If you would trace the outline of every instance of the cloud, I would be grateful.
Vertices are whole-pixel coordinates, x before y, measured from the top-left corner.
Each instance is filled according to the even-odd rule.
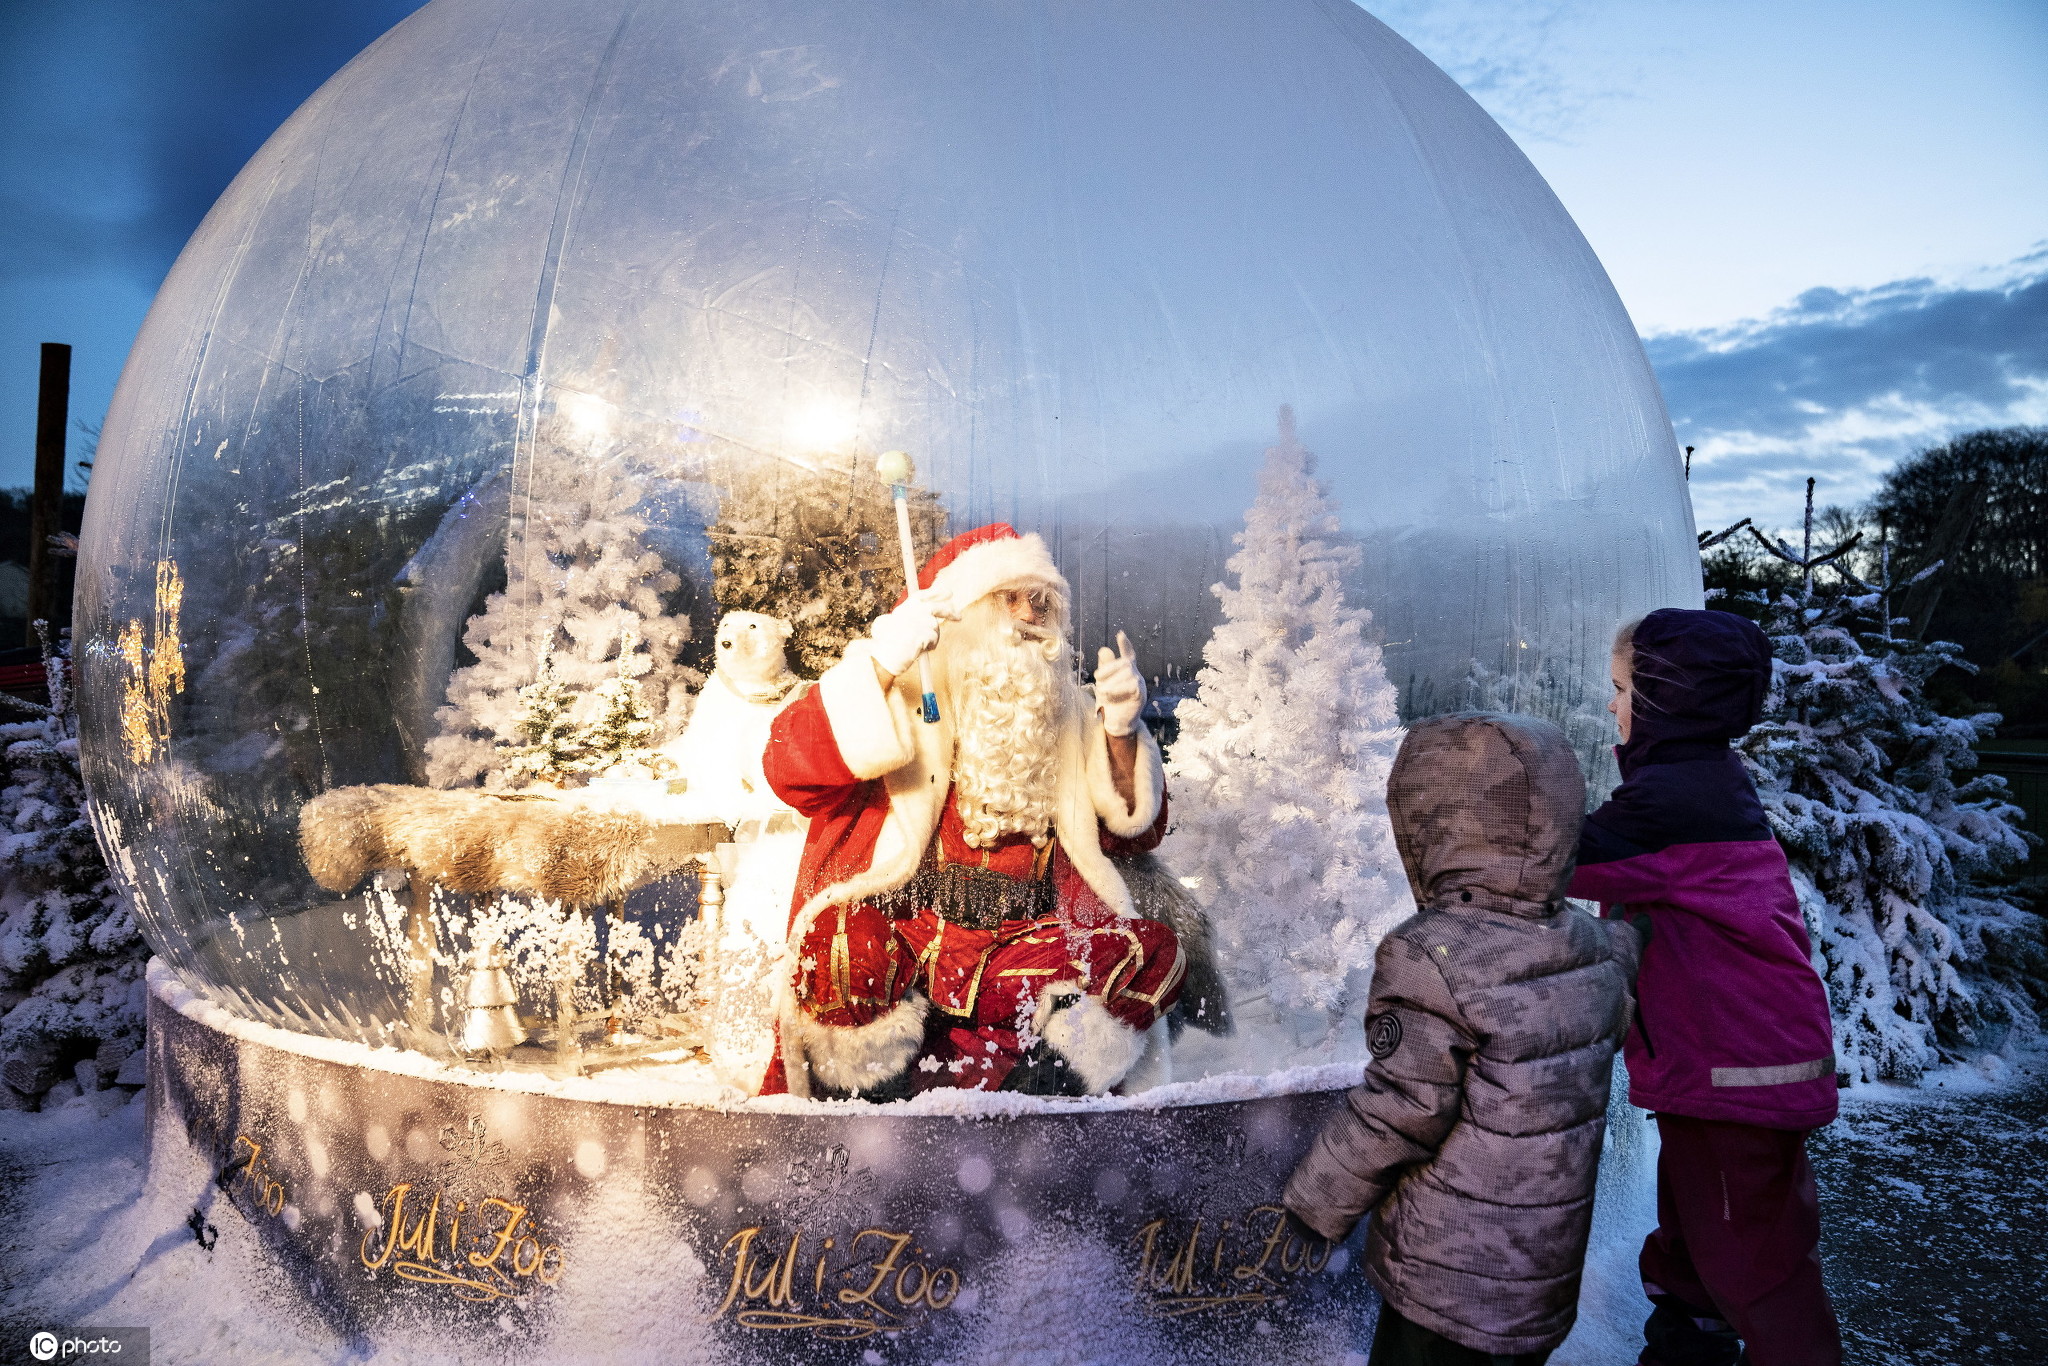
[[[1818,477],[1822,501],[1860,503],[1897,461],[1965,430],[2048,422],[2048,243],[2031,254],[1972,281],[1901,280],[1863,290],[1812,289],[1767,317],[1710,329],[1651,336],[1644,343],[1662,384],[1680,443],[1696,446],[1692,493],[1703,526],[1749,516],[1780,526],[1795,520],[1805,477]]]
[[[1367,8],[1442,68],[1498,122],[1518,138],[1568,143],[1595,110],[1615,101],[1633,98],[1644,77],[1633,61],[1620,61],[1588,39],[1606,23],[1611,0],[1528,0],[1509,6],[1498,0],[1385,0]]]

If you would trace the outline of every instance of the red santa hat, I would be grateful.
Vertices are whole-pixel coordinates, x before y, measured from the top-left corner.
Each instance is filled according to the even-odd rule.
[[[950,594],[955,608],[962,608],[991,592],[1004,589],[1041,588],[1057,593],[1064,604],[1070,596],[1069,585],[1057,568],[1042,538],[1036,534],[1022,535],[1007,523],[992,523],[955,536],[928,560],[919,573],[920,589],[940,588]]]

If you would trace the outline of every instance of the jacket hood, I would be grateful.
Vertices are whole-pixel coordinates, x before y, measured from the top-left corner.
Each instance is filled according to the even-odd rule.
[[[1562,896],[1573,871],[1586,794],[1584,779],[1564,733],[1553,724],[1533,717],[1492,713],[1459,713],[1420,721],[1409,730],[1394,761],[1386,796],[1394,835],[1417,904],[1423,908],[1458,900],[1519,914],[1546,914]]]
[[[1631,738],[1616,750],[1624,778],[1644,763],[1665,763],[1713,757],[1759,722],[1771,679],[1770,641],[1755,623],[1727,611],[1668,609],[1653,611],[1638,624],[1633,639]]]

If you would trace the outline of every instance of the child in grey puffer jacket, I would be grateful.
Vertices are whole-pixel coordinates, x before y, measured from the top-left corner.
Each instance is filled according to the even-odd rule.
[[[1388,812],[1420,913],[1392,931],[1378,948],[1366,1023],[1372,1058],[1365,1075],[1292,1176],[1284,1201],[1293,1214],[1325,1237],[1340,1239],[1371,1212],[1365,1272],[1385,1300],[1370,1363],[1505,1363],[1540,1366],[1573,1325],[1614,1057],[1629,1022],[1639,941],[1625,924],[1598,920],[1564,903],[1584,807],[1584,780],[1564,735],[1549,723],[1519,715],[1465,714],[1422,721],[1406,737],[1389,778]]]

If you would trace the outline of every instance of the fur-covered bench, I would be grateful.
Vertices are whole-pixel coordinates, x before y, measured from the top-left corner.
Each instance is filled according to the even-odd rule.
[[[496,892],[538,896],[578,908],[606,904],[655,879],[680,871],[731,834],[723,824],[658,822],[639,812],[586,804],[571,799],[391,785],[336,788],[310,801],[301,811],[300,838],[308,869],[320,885],[341,895],[353,890],[368,876],[383,869],[402,868],[454,893],[481,894]]]
[[[407,880],[407,933],[411,964],[408,1022],[420,1044],[433,1033],[431,993],[433,934],[432,889],[473,895],[506,894],[543,897],[573,908],[599,908],[620,902],[631,889],[689,869],[732,833],[719,823],[660,821],[640,812],[562,796],[492,793],[392,785],[338,787],[308,802],[300,814],[300,844],[309,872],[323,888],[345,896],[381,870],[402,870]],[[567,1021],[557,1020],[558,1045],[567,1046]]]

